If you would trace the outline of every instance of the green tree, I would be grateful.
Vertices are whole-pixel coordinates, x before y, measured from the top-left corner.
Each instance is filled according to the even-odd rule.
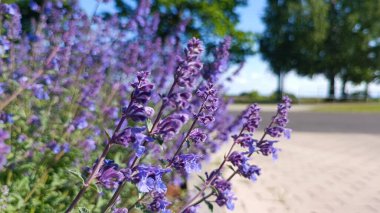
[[[158,12],[160,17],[159,32],[159,36],[163,38],[170,34],[172,34],[176,27],[186,20],[188,21],[185,31],[186,38],[182,38],[186,40],[190,37],[196,36],[202,40],[206,46],[207,52],[215,47],[222,38],[228,35],[233,38],[231,49],[231,59],[237,63],[244,61],[245,57],[253,54],[254,37],[252,33],[240,30],[236,27],[239,22],[239,15],[236,10],[247,5],[247,0],[193,0],[152,0],[152,12]],[[119,16],[128,18],[139,1],[131,1],[115,0],[116,6]]]
[[[269,45],[262,45],[261,51],[265,59],[269,61],[275,72],[279,70],[284,71],[295,70],[298,74],[311,76],[317,74],[323,74],[329,81],[328,99],[332,100],[335,99],[335,82],[337,77],[341,77],[343,81],[343,90],[348,81],[365,81],[366,72],[370,69],[376,70],[376,64],[373,59],[373,55],[377,55],[378,47],[376,40],[379,36],[379,25],[378,21],[380,17],[380,1],[376,0],[360,1],[340,0],[269,0],[264,19],[267,27],[262,40],[261,44],[269,43]],[[280,15],[281,18],[273,18],[271,11],[279,11]],[[278,10],[286,10],[282,12]],[[359,74],[351,74],[359,72]]]

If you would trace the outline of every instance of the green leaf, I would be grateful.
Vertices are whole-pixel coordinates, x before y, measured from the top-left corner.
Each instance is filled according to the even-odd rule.
[[[205,182],[205,180],[202,176],[198,175],[199,178],[204,182]]]
[[[148,131],[152,131],[151,130],[153,126],[152,121],[149,119],[147,119],[146,122],[146,126]]]
[[[110,141],[111,139],[111,138],[107,131],[104,129],[104,131],[107,137],[107,140]]]
[[[85,181],[82,176],[80,172],[78,171],[71,170],[67,170],[67,171],[75,176],[79,177],[81,180],[83,184]]]
[[[90,213],[90,209],[89,211],[88,209],[84,207],[80,207],[78,208],[79,212],[80,213]]]
[[[233,171],[235,172],[235,169],[232,167],[234,166],[228,165],[228,169],[229,168]]]
[[[196,186],[195,187],[198,191],[202,191],[200,187]]]
[[[205,204],[206,202],[207,206],[212,213],[214,208],[212,203],[206,200],[205,199]]]

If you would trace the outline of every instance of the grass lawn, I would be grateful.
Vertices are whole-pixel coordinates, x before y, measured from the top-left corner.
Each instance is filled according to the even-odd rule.
[[[380,103],[333,103],[331,104],[324,104],[316,105],[313,109],[313,111],[322,112],[357,112],[380,113]]]

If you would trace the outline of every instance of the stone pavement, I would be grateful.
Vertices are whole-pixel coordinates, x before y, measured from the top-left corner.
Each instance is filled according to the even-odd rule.
[[[333,213],[375,213],[380,212],[380,135],[360,134],[314,133],[303,132],[294,134],[290,141],[283,140],[278,144],[282,151],[277,162],[270,158],[257,156],[252,160],[262,168],[262,174],[255,184],[239,177],[233,180],[234,191],[238,199],[235,203],[235,213]],[[229,212],[224,209],[216,208],[213,212]],[[207,164],[214,168],[217,162]],[[202,212],[208,212],[206,207]]]

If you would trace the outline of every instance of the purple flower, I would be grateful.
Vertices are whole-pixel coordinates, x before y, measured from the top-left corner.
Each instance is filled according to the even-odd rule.
[[[187,114],[181,113],[177,113],[169,116],[165,118],[159,122],[155,131],[154,130],[154,134],[157,134],[161,136],[164,140],[168,140],[173,138],[174,136],[178,134],[182,126],[187,122],[189,118]]]
[[[197,206],[192,206],[184,210],[183,213],[197,213],[198,211],[199,205],[195,205]]]
[[[169,103],[171,107],[181,110],[186,109],[189,107],[189,103],[191,99],[192,96],[190,92],[177,92],[179,93],[174,93],[167,99],[169,100],[168,103]]]
[[[10,137],[9,133],[7,131],[0,129],[0,170],[2,170],[4,166],[7,162],[7,156],[10,152],[11,151],[11,147],[6,144],[5,145],[5,140],[9,139]]]
[[[193,87],[194,80],[198,75],[199,77],[200,70],[202,69],[203,65],[200,60],[201,53],[203,52],[203,48],[200,40],[195,38],[191,38],[193,39],[190,39],[185,50],[185,57],[184,59],[180,58],[178,60],[179,66],[177,69],[176,73],[176,77],[179,86],[189,88],[189,87]]]
[[[273,137],[277,138],[282,136],[283,135],[288,139],[290,139],[291,130],[287,128],[286,127],[286,126],[288,122],[288,114],[289,110],[291,107],[291,100],[289,97],[285,96],[284,95],[282,103],[278,104],[277,114],[273,119],[273,125],[270,127],[266,129],[266,133],[272,137]]]
[[[281,150],[272,146],[279,141],[276,141],[264,140],[257,144],[258,152],[262,153],[265,156],[272,155],[272,156],[275,161],[278,157],[278,152]]]
[[[97,184],[99,184],[108,189],[112,189],[116,188],[119,184],[120,182],[124,180],[124,174],[118,169],[118,165],[111,160],[106,159],[100,169],[97,175],[96,174]]]
[[[47,145],[47,146],[53,153],[57,154],[62,153],[60,152],[66,153],[70,151],[70,145],[67,143],[60,144],[53,140],[54,141],[49,142]]]
[[[248,152],[251,153],[253,153],[255,150],[255,146],[257,142],[258,141],[253,138],[252,134],[244,133],[243,133],[239,136],[235,136],[237,135],[232,136],[236,143],[240,145],[240,146],[244,148],[248,148]]]
[[[163,169],[159,167],[150,166],[146,165],[138,165],[136,169],[137,173],[132,176],[132,182],[136,184],[139,191],[142,192],[151,192],[153,191],[159,193],[164,193],[168,190],[165,184],[162,180],[162,176],[166,173],[170,172],[170,169]]]
[[[132,147],[135,151],[136,156],[140,157],[144,154],[146,149],[143,145],[145,141],[149,142],[153,141],[153,139],[145,135],[144,133],[146,129],[145,127],[135,127],[131,128],[130,127],[126,128],[118,134],[115,138],[115,139],[114,143],[127,147],[132,143]]]
[[[213,54],[215,59],[212,63],[208,64],[206,64],[204,69],[203,70],[202,74],[204,79],[205,79],[212,82],[216,82],[220,76],[221,73],[227,69],[228,60],[229,56],[229,51],[231,44],[231,37],[226,37],[220,44],[216,49],[216,50]]]
[[[261,169],[255,165],[244,164],[240,167],[239,168],[238,173],[242,175],[242,176],[251,180],[251,181],[255,181],[257,180],[257,176],[261,174],[260,173]]]
[[[249,107],[246,111],[243,117],[244,121],[245,129],[246,130],[251,133],[255,131],[258,127],[261,120],[259,113],[260,113],[260,109],[257,104],[253,104],[249,106]]]
[[[126,208],[117,208],[113,210],[112,213],[128,213],[128,209]]]
[[[218,96],[216,89],[215,89],[213,84],[209,82],[204,86],[200,87],[197,91],[197,96],[203,101],[202,110],[199,114],[198,117],[199,121],[201,125],[206,126],[215,120],[214,113],[218,108],[219,98],[218,100],[217,94]]]
[[[242,166],[242,165],[247,163],[248,159],[248,157],[247,157],[243,154],[236,151],[235,151],[233,152],[232,152],[228,158],[228,162],[229,160],[233,165],[238,167]]]
[[[134,143],[141,143],[145,140],[147,136],[142,133],[146,130],[144,127],[140,128],[138,127],[132,128],[128,127],[121,131],[115,138],[114,143],[128,147],[129,144]]]
[[[152,202],[148,205],[148,209],[154,212],[164,211],[166,212],[168,211],[165,211],[167,207],[172,203],[168,201],[167,201],[164,195],[165,194],[159,193],[154,193],[153,197],[154,197]]]
[[[204,143],[206,140],[207,139],[207,135],[198,128],[196,128],[192,130],[189,136],[189,139],[196,144]]]
[[[0,56],[5,54],[6,51],[10,49],[10,45],[11,45],[10,41],[4,36],[0,36]],[[0,94],[2,93],[1,91]]]
[[[150,99],[154,85],[153,84],[149,82],[148,78],[149,74],[149,72],[138,72],[137,77],[138,81],[131,84],[131,85],[134,89],[131,95],[131,101],[133,101],[137,103],[145,105]]]
[[[234,205],[233,201],[237,199],[236,198],[232,192],[231,187],[231,183],[226,180],[225,180],[219,176],[212,182],[212,184],[215,188],[217,191],[217,195],[216,202],[219,206],[223,206],[225,205],[228,209],[232,210],[234,209]]]
[[[181,155],[177,155],[173,160],[172,164],[174,168],[181,171],[185,171],[188,173],[194,172],[198,172],[201,170],[201,166],[200,161],[202,159],[201,156],[193,154],[179,154]]]

